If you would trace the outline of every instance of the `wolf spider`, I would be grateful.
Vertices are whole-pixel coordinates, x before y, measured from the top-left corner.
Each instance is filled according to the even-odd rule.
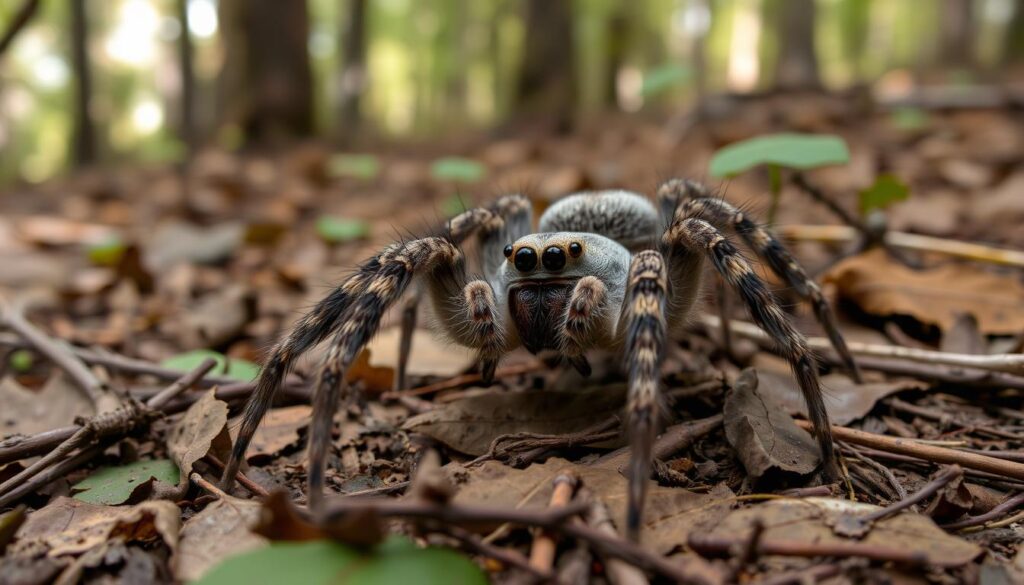
[[[590,370],[585,354],[590,347],[621,350],[628,379],[628,424],[633,452],[629,472],[628,533],[637,538],[658,423],[660,368],[668,336],[686,325],[701,289],[704,259],[709,260],[727,284],[737,291],[757,325],[768,332],[790,364],[806,402],[826,469],[832,469],[835,456],[816,365],[803,335],[795,329],[766,286],[721,229],[732,229],[774,272],[810,302],[851,374],[857,369],[837,329],[831,309],[816,285],[772,234],[694,181],[673,179],[658,187],[658,206],[638,194],[619,190],[577,194],[558,200],[539,218],[539,232],[532,232],[532,203],[522,195],[505,195],[490,207],[470,209],[450,220],[446,234],[392,244],[363,264],[301,319],[272,352],[247,403],[237,441],[221,482],[229,489],[255,431],[294,359],[331,334],[335,335],[317,372],[309,446],[308,498],[314,511],[322,506],[325,458],[346,372],[379,327],[382,316],[415,281],[426,290],[444,332],[454,342],[477,350],[484,382],[490,382],[502,355],[521,345],[533,353],[555,349],[585,376]],[[460,244],[474,234],[478,239],[483,278],[468,280]]]

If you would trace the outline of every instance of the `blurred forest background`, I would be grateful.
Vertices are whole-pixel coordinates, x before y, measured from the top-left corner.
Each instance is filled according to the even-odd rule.
[[[1004,86],[1024,69],[1024,2],[1012,0],[604,0],[318,0],[282,2],[274,0],[6,0],[0,8],[0,184],[41,181],[89,163],[179,162],[203,146],[267,149],[295,140],[315,139],[342,150],[381,143],[441,141],[486,130],[500,136],[536,127],[559,132],[601,121],[610,112],[625,112],[656,119],[692,110],[702,96],[795,89],[868,90],[878,99],[895,99],[927,84],[962,88]]]

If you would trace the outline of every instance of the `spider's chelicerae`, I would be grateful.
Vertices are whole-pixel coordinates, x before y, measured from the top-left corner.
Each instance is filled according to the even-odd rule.
[[[722,229],[733,230],[779,276],[810,302],[848,368],[855,374],[856,367],[836,327],[832,313],[820,290],[776,239],[721,198],[710,197],[704,186],[688,180],[669,180],[658,189],[658,207],[640,195],[620,190],[571,195],[553,204],[539,219],[539,232],[532,232],[532,203],[522,195],[505,195],[490,207],[467,210],[450,221],[447,234],[392,244],[367,262],[311,310],[273,350],[244,413],[242,425],[222,483],[229,488],[254,432],[290,366],[298,356],[333,333],[333,338],[317,373],[309,447],[308,497],[313,510],[322,504],[325,458],[346,371],[378,328],[383,315],[416,280],[426,290],[447,336],[456,343],[478,350],[483,379],[489,382],[502,355],[521,345],[531,352],[556,350],[585,375],[590,369],[584,353],[592,347],[621,350],[628,377],[628,418],[633,450],[629,474],[628,532],[637,538],[658,419],[659,370],[667,338],[687,322],[701,289],[704,260],[709,260],[724,280],[739,294],[754,320],[769,334],[790,363],[807,404],[826,468],[832,469],[834,454],[816,366],[802,336]],[[483,278],[468,280],[460,244],[474,234],[479,240]]]

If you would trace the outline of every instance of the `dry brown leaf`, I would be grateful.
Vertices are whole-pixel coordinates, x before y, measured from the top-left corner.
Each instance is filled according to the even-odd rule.
[[[829,416],[833,424],[844,425],[859,419],[868,414],[879,400],[896,393],[911,390],[924,390],[930,386],[926,382],[910,379],[899,379],[857,384],[842,374],[829,374],[821,378],[824,400]],[[755,360],[759,379],[758,392],[781,406],[790,414],[808,416],[806,404],[799,390],[799,386],[786,365],[773,356],[759,355]]]
[[[414,329],[407,373],[412,376],[429,376],[450,377],[461,374],[475,363],[476,355],[472,350],[453,344],[442,342],[424,329]],[[397,367],[400,332],[400,328],[393,327],[383,330],[366,346],[371,353],[370,363],[375,366]]]
[[[748,534],[752,525],[759,520],[765,529],[761,537],[762,541],[781,541],[797,544],[824,544],[842,542],[851,540],[835,534],[831,527],[840,517],[853,513],[859,515],[870,513],[880,508],[876,506],[837,499],[811,497],[813,498],[771,500],[751,507],[736,510],[712,527],[709,537],[736,539]],[[867,536],[857,541],[864,544],[899,549],[923,555],[929,564],[941,567],[956,567],[969,562],[979,555],[983,549],[972,543],[945,533],[929,517],[911,513],[904,513],[876,522]]]
[[[262,506],[260,502],[229,497],[214,502],[186,521],[181,529],[178,547],[173,563],[175,577],[182,582],[190,582],[198,579],[211,568],[227,557],[258,548],[266,544],[267,539],[250,531],[258,520]]]
[[[276,455],[299,440],[299,430],[309,425],[312,408],[306,404],[270,410],[259,425],[247,452],[248,461],[260,456],[271,456]],[[230,425],[232,441],[237,437],[238,425]]]
[[[147,501],[131,507],[97,505],[66,497],[59,497],[44,507],[30,514],[25,524],[19,529],[9,554],[16,555],[18,551],[42,545],[51,557],[79,554],[116,536],[125,540],[151,542],[159,539],[173,550],[177,546],[180,523],[180,510],[173,502],[162,500]]]
[[[6,377],[0,380],[0,437],[16,434],[30,435],[66,426],[72,425],[77,417],[94,415],[94,410],[91,403],[81,390],[74,386],[63,373],[56,373],[46,383],[40,391],[34,392],[24,387],[11,377]]]
[[[43,216],[39,215],[22,218],[18,221],[17,230],[23,239],[34,244],[41,245],[55,246],[80,244],[85,245],[99,244],[110,240],[118,235],[116,230],[109,226],[82,222],[54,216]]]
[[[542,464],[534,464],[524,469],[515,469],[494,461],[466,469],[449,466],[445,469],[457,477],[468,474],[468,481],[459,486],[454,501],[458,503],[521,508],[545,508],[549,503],[554,477],[570,469],[579,476],[582,482],[607,505],[612,518],[620,528],[625,526],[627,498],[627,482],[614,465],[589,466],[553,458]],[[679,488],[661,486],[652,480],[649,484],[642,534],[644,544],[655,548],[664,554],[684,545],[691,532],[708,530],[729,512],[734,500],[734,493],[725,485],[716,486],[710,493],[702,494]]]
[[[752,479],[756,480],[775,470],[785,473],[803,476],[812,473],[818,466],[821,460],[819,448],[809,433],[797,427],[792,418],[779,404],[758,392],[758,380],[756,370],[748,368],[742,372],[727,394],[724,407],[724,426],[727,439]]]
[[[974,264],[948,264],[932,269],[916,271],[894,261],[882,250],[873,250],[841,261],[825,275],[824,280],[836,284],[841,297],[854,303],[866,312],[878,315],[908,315],[924,323],[938,326],[945,331],[952,329],[958,314],[969,313],[976,317],[980,331],[986,334],[1012,334],[1024,330],[1024,285],[1018,279],[994,274]]]
[[[363,382],[365,392],[372,394],[379,394],[393,389],[395,370],[389,367],[380,367],[371,365],[371,349],[364,349],[359,355],[346,374],[346,380],[349,384],[359,381]]]
[[[171,430],[167,441],[169,454],[180,470],[182,481],[187,481],[194,463],[213,451],[222,457],[230,450],[231,442],[226,429],[228,410],[227,404],[215,398],[215,389],[210,389],[200,399],[190,406],[183,417]]]
[[[403,429],[425,434],[461,452],[473,455],[482,455],[488,451],[492,441],[500,435],[518,433],[567,434],[582,431],[621,411],[625,402],[625,386],[621,384],[575,391],[532,391],[510,392],[502,390],[490,390],[453,401],[425,413],[412,417],[405,422]]]

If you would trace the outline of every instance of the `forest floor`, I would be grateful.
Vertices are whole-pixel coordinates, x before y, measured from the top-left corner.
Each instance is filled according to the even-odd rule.
[[[792,96],[733,104],[704,122],[616,119],[565,137],[480,139],[440,152],[438,145],[382,148],[365,156],[339,155],[313,144],[278,157],[205,152],[196,158],[186,190],[176,168],[102,169],[7,192],[0,200],[0,441],[0,583],[192,581],[204,576],[213,584],[288,573],[296,581],[426,582],[431,570],[442,571],[439,582],[477,582],[476,565],[495,583],[523,583],[554,576],[565,582],[805,583],[809,582],[1024,583],[1024,280],[1019,259],[899,249],[897,232],[929,235],[925,248],[954,240],[1024,250],[1024,114],[1013,109],[863,111],[842,98]],[[841,459],[840,480],[824,481],[815,471],[818,454],[800,424],[805,411],[787,367],[735,306],[730,349],[723,349],[712,284],[689,332],[671,343],[663,370],[666,431],[658,441],[640,547],[622,540],[628,452],[621,432],[626,385],[616,355],[592,355],[590,378],[519,350],[501,362],[494,385],[480,387],[472,352],[436,342],[428,314],[414,334],[407,387],[394,390],[400,304],[348,376],[359,401],[338,413],[326,472],[329,490],[347,495],[328,519],[303,516],[311,377],[323,349],[302,358],[250,447],[243,480],[229,496],[215,487],[255,373],[274,341],[360,262],[396,238],[426,233],[461,208],[513,190],[530,193],[538,211],[560,196],[577,190],[625,188],[648,194],[672,175],[701,179],[758,218],[767,208],[767,173],[751,172],[726,182],[709,179],[708,162],[717,147],[778,130],[839,134],[850,144],[851,163],[808,172],[807,179],[855,218],[859,192],[887,172],[910,186],[910,197],[886,210],[893,248],[855,252],[861,234],[787,180],[774,227],[834,302],[842,332],[858,353],[865,380],[857,385],[839,368],[808,305],[761,269],[822,358],[825,392]],[[389,533],[461,552],[417,559],[409,540],[378,544]],[[22,472],[48,453],[33,480]],[[316,540],[293,550],[280,542]],[[244,563],[216,565],[242,552]]]

